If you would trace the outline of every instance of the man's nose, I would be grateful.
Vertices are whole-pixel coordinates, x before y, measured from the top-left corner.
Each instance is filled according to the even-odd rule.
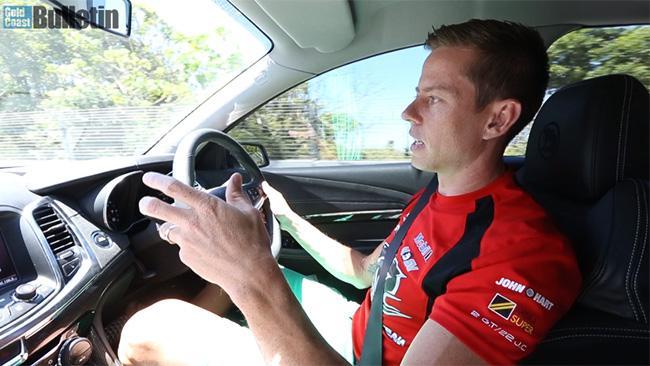
[[[420,120],[419,115],[417,112],[416,103],[416,101],[413,101],[404,109],[401,115],[401,118],[405,121],[413,123],[419,123]]]

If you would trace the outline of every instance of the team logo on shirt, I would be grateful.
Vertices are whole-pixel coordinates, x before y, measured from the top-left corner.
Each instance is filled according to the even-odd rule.
[[[509,320],[517,305],[517,304],[510,300],[504,296],[498,293],[497,292],[488,306],[490,310],[503,318]]]
[[[408,277],[403,273],[398,264],[397,258],[394,258],[391,266],[386,276],[383,298],[383,313],[388,316],[395,316],[410,319],[411,317],[401,312],[398,306],[401,302],[401,298],[397,296],[402,280]],[[393,304],[389,303],[390,300]]]

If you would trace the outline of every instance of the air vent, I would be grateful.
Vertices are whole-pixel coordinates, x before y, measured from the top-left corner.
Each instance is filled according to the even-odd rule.
[[[33,212],[33,217],[41,229],[48,243],[54,254],[66,280],[70,279],[77,271],[81,264],[80,247],[76,246],[74,239],[69,229],[56,212],[50,205],[46,205],[36,208]]]
[[[48,205],[42,206],[34,210],[34,218],[41,229],[54,254],[58,257],[58,255],[66,250],[75,246],[74,241],[67,227],[56,213],[51,206]]]

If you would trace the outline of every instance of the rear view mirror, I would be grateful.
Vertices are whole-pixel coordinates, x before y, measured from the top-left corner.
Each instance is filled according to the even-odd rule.
[[[267,151],[261,144],[245,142],[239,143],[244,149],[251,157],[258,167],[264,167],[269,165],[270,163]]]
[[[129,37],[131,30],[131,4],[130,0],[48,0],[56,11],[62,15],[73,27],[82,29],[89,26],[122,36]]]

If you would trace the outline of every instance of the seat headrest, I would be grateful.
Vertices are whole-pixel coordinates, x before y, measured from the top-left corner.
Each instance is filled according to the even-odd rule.
[[[559,90],[548,99],[540,111],[533,125],[528,141],[523,179],[528,185],[574,199],[590,201],[598,198],[617,182],[627,178],[648,179],[650,162],[648,145],[649,125],[649,93],[637,79],[627,75],[609,75],[575,83]]]

